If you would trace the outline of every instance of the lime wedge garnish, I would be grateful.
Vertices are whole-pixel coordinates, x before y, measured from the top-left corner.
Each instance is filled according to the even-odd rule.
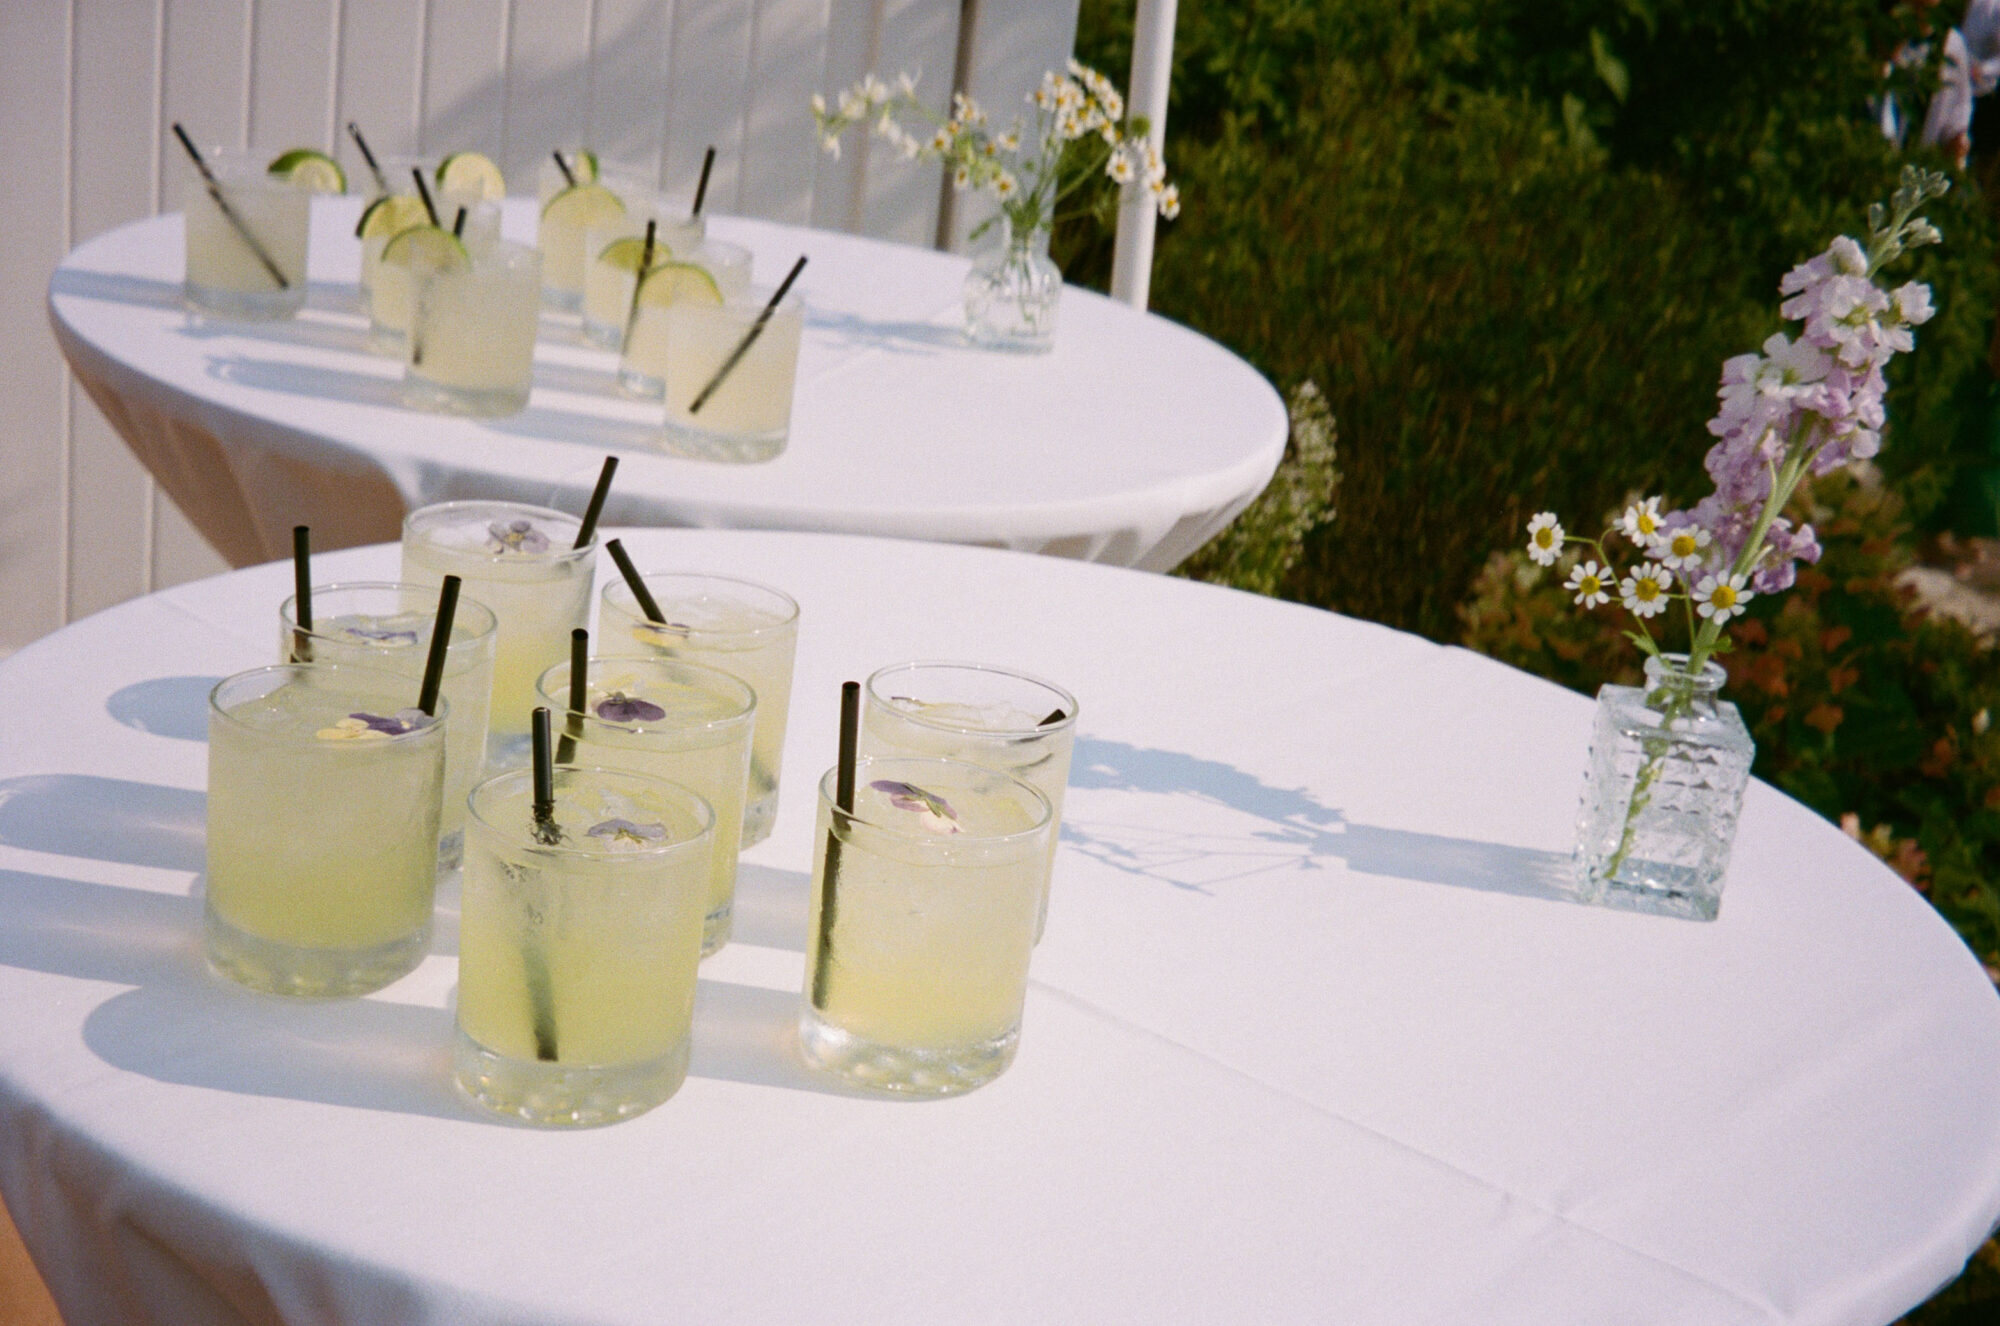
[[[697,264],[681,262],[668,262],[655,267],[642,278],[637,293],[637,302],[648,307],[662,308],[682,303],[720,306],[724,301],[716,283],[708,271]]]
[[[598,261],[605,263],[620,271],[637,273],[644,258],[645,243],[642,237],[626,237],[612,241],[598,254]],[[656,239],[652,257],[654,267],[671,260],[673,256],[667,245]]]
[[[593,183],[567,187],[553,196],[541,210],[542,222],[571,226],[580,231],[589,225],[614,221],[626,214],[623,202],[609,188]]]
[[[381,260],[385,266],[408,266],[414,275],[470,269],[471,257],[462,241],[445,229],[425,224],[407,229],[392,238],[384,249]]]
[[[377,198],[364,210],[356,231],[357,237],[364,238],[399,234],[413,226],[426,224],[429,218],[420,198],[409,194],[392,194]]]
[[[485,200],[499,200],[505,197],[504,178],[498,166],[489,157],[477,152],[467,151],[453,153],[445,157],[438,167],[436,179],[441,193],[465,194]]]
[[[599,160],[594,151],[586,148],[578,151],[570,163],[573,174],[578,183],[593,183],[599,180],[600,176]]]
[[[284,177],[297,184],[319,193],[340,194],[346,192],[346,177],[340,165],[325,154],[312,149],[299,148],[287,151],[272,161],[266,169],[269,174]]]

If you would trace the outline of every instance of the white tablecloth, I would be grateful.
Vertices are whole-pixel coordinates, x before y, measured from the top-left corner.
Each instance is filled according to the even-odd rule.
[[[2000,999],[1973,958],[1918,895],[1837,830],[1759,783],[1749,793],[1720,920],[1704,925],[1559,902],[1590,716],[1589,702],[1469,654],[1318,611],[1127,571],[984,550],[794,534],[652,531],[629,535],[643,567],[716,566],[787,587],[804,605],[782,808],[773,837],[746,855],[736,941],[703,966],[691,1077],[674,1100],[632,1123],[571,1135],[498,1125],[459,1103],[446,1080],[455,928],[447,911],[435,954],[404,981],[361,1001],[311,1004],[254,996],[206,975],[197,939],[204,787],[203,696],[212,678],[268,660],[289,568],[271,565],[136,600],[67,628],[0,663],[10,703],[0,720],[0,1185],[70,1322],[830,1322],[1885,1323],[1954,1274],[2000,1215]],[[848,1095],[801,1070],[789,1042],[801,983],[814,776],[832,760],[839,680],[923,655],[990,659],[1057,678],[1081,698],[1080,737],[1046,940],[1037,951],[1018,1062],[992,1085],[953,1101],[912,1103]],[[325,578],[393,574],[390,548],[323,558]]]
[[[182,223],[176,213],[115,229],[78,247],[52,275],[48,308],[59,345],[94,402],[195,524],[234,566],[287,556],[292,525],[310,523],[322,548],[393,539],[405,509],[462,496],[581,502],[606,450],[625,457],[607,520],[642,525],[811,529],[991,545],[1163,570],[1186,558],[1263,489],[1283,452],[1286,412],[1271,386],[1233,354],[1185,328],[1076,288],[1064,291],[1054,352],[1038,357],[975,351],[958,343],[964,259],[863,238],[737,218],[713,217],[712,233],[752,249],[758,280],[774,284],[802,251],[812,258],[798,285],[808,309],[790,448],[776,461],[746,467],[667,457],[657,450],[662,408],[615,394],[615,356],[582,343],[576,319],[545,318],[530,406],[514,417],[484,422],[418,413],[400,405],[401,362],[366,351],[366,322],[355,296],[360,247],[352,235],[359,199],[316,200],[308,307],[295,321],[264,325],[205,322],[182,309]],[[507,234],[533,241],[532,204],[514,199],[504,213]]]

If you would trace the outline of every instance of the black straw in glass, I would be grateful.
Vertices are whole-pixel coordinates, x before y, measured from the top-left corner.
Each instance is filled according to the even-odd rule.
[[[583,730],[583,720],[588,700],[588,666],[589,632],[580,627],[572,630],[570,680],[565,732],[558,745],[555,762],[565,764],[572,762]]]
[[[657,218],[648,218],[642,252],[642,259],[635,277],[633,292],[620,346],[629,343],[639,309],[640,289],[652,265],[656,246]]]
[[[464,205],[457,208],[456,217],[452,229],[452,233],[455,238],[462,238],[469,210]]]
[[[425,209],[431,225],[435,227],[442,225],[431,195],[424,179],[421,167],[412,167],[412,175],[415,181],[420,198]]]
[[[837,902],[837,878],[841,857],[843,817],[852,815],[855,793],[860,697],[860,683],[850,680],[842,685],[839,756],[836,771],[836,812],[829,826],[820,881],[819,924],[815,941],[812,998],[814,1008],[824,1008],[831,961],[831,949]]]
[[[175,122],[171,129],[181,143],[202,177],[208,193],[222,215],[244,240],[281,289],[289,289],[291,283],[261,243],[224,199],[219,182],[180,123]]]
[[[582,519],[573,549],[584,549],[594,537],[619,461],[615,455],[607,455],[601,469],[600,474]]]
[[[663,613],[624,549],[620,540],[614,538],[607,543],[606,548],[646,617],[651,623],[664,624],[666,620]]]
[[[311,600],[310,537],[309,526],[301,524],[293,528],[293,550],[295,589],[295,625],[292,662],[310,662],[312,653],[310,635],[313,625],[313,617]]]
[[[538,845],[554,845],[560,841],[561,833],[554,821],[553,761],[551,755],[549,710],[545,707],[534,708],[531,726],[533,801],[533,835]],[[553,1062],[558,1056],[551,978],[538,936],[530,933],[523,942],[522,953],[531,1009],[531,1021],[538,1060]]]
[[[695,414],[735,368],[758,338],[806,264],[806,254],[800,256],[750,328],[708,382],[689,404],[688,413]]]
[[[551,151],[553,158],[567,186],[575,187],[577,181],[571,168],[564,159],[559,149]]]
[[[711,172],[716,156],[716,148],[711,144],[706,150],[690,215],[694,217],[700,217],[711,176]]]
[[[384,174],[355,122],[350,120],[346,126],[362,157],[376,182],[379,194],[387,195],[390,191],[390,186]]]
[[[445,575],[442,581],[439,600],[417,706],[427,715],[435,716],[462,582],[457,575]]]

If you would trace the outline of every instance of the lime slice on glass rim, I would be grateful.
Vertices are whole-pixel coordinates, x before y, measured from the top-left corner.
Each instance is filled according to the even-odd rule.
[[[428,224],[428,215],[420,198],[412,194],[391,194],[379,197],[372,201],[363,212],[356,229],[357,238],[393,236],[413,227]]]
[[[414,277],[444,272],[469,270],[473,261],[463,242],[444,228],[424,224],[406,229],[392,238],[384,249],[381,260],[384,265],[408,267]]]
[[[318,193],[341,194],[346,192],[347,183],[344,171],[338,163],[325,154],[313,149],[299,148],[284,152],[269,164],[267,172]]]
[[[544,224],[551,223],[570,226],[580,231],[590,225],[617,220],[625,215],[624,203],[611,190],[599,184],[587,183],[568,187],[554,195],[542,209],[541,220]]]
[[[488,157],[476,151],[465,151],[448,154],[437,168],[436,179],[440,193],[466,194],[487,201],[497,201],[505,197],[505,182],[499,167]]]
[[[623,272],[638,273],[644,258],[645,243],[642,237],[625,237],[611,241],[597,256],[597,260]],[[653,268],[673,260],[673,255],[666,244],[656,239],[653,252]]]
[[[698,264],[683,262],[668,262],[656,266],[643,276],[638,287],[637,302],[645,307],[664,308],[683,303],[716,306],[725,303],[712,274]]]

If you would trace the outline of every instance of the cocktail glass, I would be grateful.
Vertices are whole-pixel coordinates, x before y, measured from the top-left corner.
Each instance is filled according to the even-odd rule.
[[[406,340],[414,310],[416,282],[409,267],[381,261],[383,252],[392,236],[372,235],[362,239],[363,287],[370,320],[370,348],[400,356],[406,353]],[[468,199],[437,201],[443,228],[454,228],[458,207],[465,207],[468,217],[460,236],[475,259],[499,240],[501,211],[496,202]]]
[[[644,302],[633,310],[629,336],[625,338],[619,371],[620,388],[628,394],[644,399],[664,399],[669,345],[668,334],[670,308]],[[705,240],[684,259],[707,270],[724,300],[747,298],[753,259],[748,249],[722,241]]]
[[[585,278],[583,308],[585,337],[593,343],[612,350],[620,350],[633,309],[636,270],[628,263],[612,260],[605,255],[621,239],[643,240],[649,220],[655,229],[655,262],[692,259],[705,235],[705,218],[687,216],[685,206],[654,195],[628,201],[626,214],[587,226],[584,235]]]
[[[594,538],[581,549],[573,548],[581,521],[563,512],[513,502],[463,501],[434,504],[410,513],[403,525],[401,581],[426,587],[434,595],[445,574],[461,576],[465,594],[491,610],[498,621],[487,747],[489,764],[522,763],[526,759],[532,711],[536,704],[536,682],[543,671],[569,656],[571,630],[587,623],[597,546]]]
[[[662,626],[650,622],[622,578],[607,585],[603,594],[597,648],[608,657],[664,658],[714,667],[739,678],[753,688],[757,706],[741,845],[747,848],[769,836],[775,818],[797,638],[798,603],[783,592],[751,581],[697,573],[656,573],[641,577],[667,621]]]
[[[532,384],[534,344],[539,317],[540,254],[525,246],[499,240],[472,252],[469,267],[433,272],[415,284],[406,362],[405,393],[412,406],[441,412],[485,416],[513,414],[526,407]]]
[[[569,167],[572,177],[566,177],[555,163],[553,155],[545,155],[539,159],[537,169],[537,205],[543,205],[573,182],[596,182],[599,171],[599,159],[593,150],[580,146],[567,146],[557,149]]]
[[[784,450],[788,437],[803,321],[803,305],[793,296],[781,301],[757,335],[746,343],[767,305],[769,292],[752,291],[749,296],[714,306],[683,302],[666,309],[665,438],[669,451],[705,459],[744,463],[772,459]]]
[[[406,677],[408,696],[416,697],[426,665],[438,602],[437,588],[393,582],[346,582],[312,587],[313,626],[308,631],[297,626],[297,598],[289,596],[280,607],[279,655],[282,662],[357,664]],[[466,797],[482,776],[494,670],[496,620],[491,610],[463,595],[457,603],[440,690],[449,704],[438,860],[446,870],[457,866],[461,856]]]
[[[1060,687],[1026,674],[978,664],[943,662],[911,662],[883,668],[867,679],[859,748],[864,755],[958,758],[1019,777],[1036,787],[1050,803],[1055,826],[1048,842],[1052,867],[1075,739],[1078,705],[1074,697]],[[1045,888],[1034,933],[1038,941],[1046,921],[1048,896]]]
[[[714,668],[657,659],[611,657],[588,660],[586,709],[580,716],[570,711],[571,664],[563,662],[542,675],[539,692],[565,738],[558,752],[566,756],[574,744],[573,763],[650,774],[687,787],[709,803],[716,817],[702,941],[703,957],[720,948],[729,938],[756,708],[755,692],[740,679]]]
[[[617,200],[616,208],[603,214],[592,208],[578,212],[563,206],[552,206],[564,195],[560,193],[543,204],[538,223],[537,244],[543,256],[542,283],[543,298],[551,307],[565,311],[581,310],[587,258],[596,256],[585,252],[585,235],[590,226],[603,224],[629,214],[653,194],[651,183],[630,174],[603,173],[595,183]]]
[[[184,195],[186,269],[184,291],[190,305],[203,312],[234,319],[272,320],[290,317],[304,305],[307,290],[306,271],[311,192],[305,186],[267,172],[271,154],[212,148],[205,157],[219,184],[220,206],[199,176],[188,179]]]
[[[806,1061],[861,1085],[908,1094],[947,1095],[970,1090],[1003,1072],[1016,1051],[1052,822],[1046,797],[1022,780],[960,760],[859,759],[851,813],[836,805],[837,769],[820,780],[801,1043]]]
[[[428,948],[437,875],[438,833],[449,702],[440,700],[435,722],[414,709],[418,691],[405,676],[348,664],[289,664],[257,669],[225,679],[211,691],[208,723],[207,844],[204,925],[207,959],[219,973],[250,987],[274,993],[324,997],[355,995],[385,986],[416,966]]]
[[[455,1076],[461,1090],[486,1108],[540,1125],[585,1126],[619,1121],[671,1097],[686,1075],[714,822],[713,812],[696,794],[669,782],[621,771],[557,767],[552,829],[534,817],[532,773],[520,769],[491,778],[472,793],[461,906]]]

